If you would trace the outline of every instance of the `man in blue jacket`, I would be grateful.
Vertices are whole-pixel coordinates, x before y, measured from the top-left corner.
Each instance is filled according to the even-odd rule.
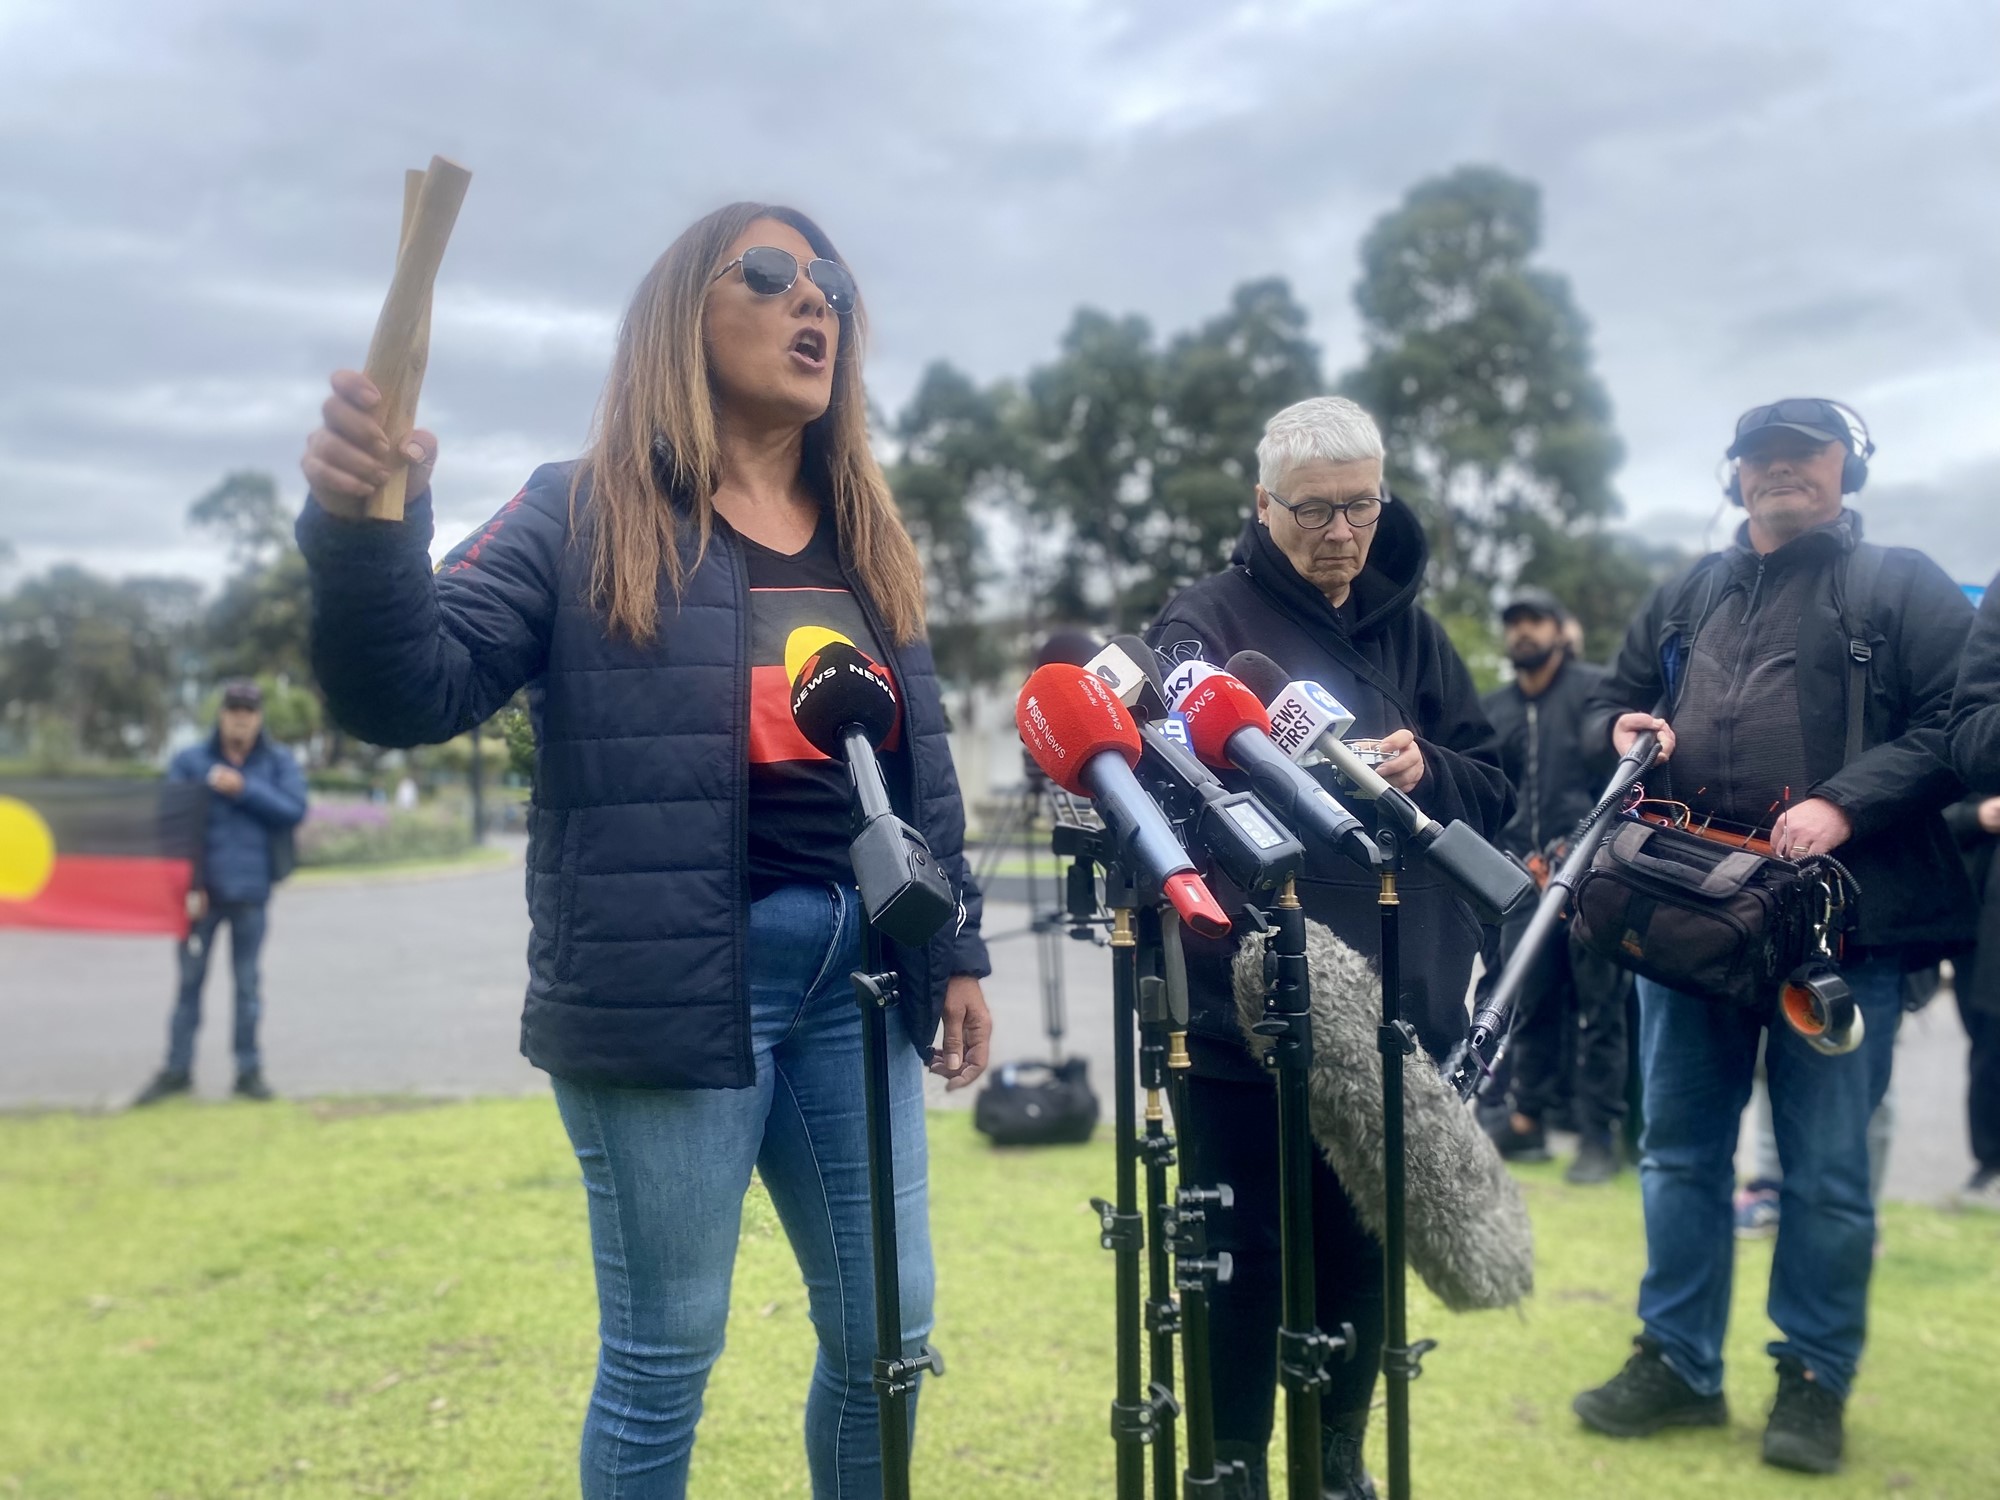
[[[307,792],[303,776],[290,754],[263,734],[262,693],[255,681],[234,681],[226,685],[216,728],[208,741],[180,752],[169,765],[169,781],[206,784],[209,789],[204,855],[196,880],[204,898],[202,910],[180,952],[180,986],[171,1022],[167,1064],[134,1102],[143,1106],[190,1090],[194,1043],[211,945],[222,923],[229,923],[235,993],[236,1095],[263,1101],[273,1096],[263,1078],[257,1039],[260,1005],[258,961],[266,930],[266,907],[274,883],[289,873],[293,859],[292,831],[306,812]]]

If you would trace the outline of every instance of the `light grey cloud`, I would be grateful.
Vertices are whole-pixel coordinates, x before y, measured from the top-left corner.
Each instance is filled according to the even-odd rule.
[[[2000,230],[1996,11],[1950,0],[1821,6],[1810,29],[1780,0],[1724,7],[1582,7],[1551,0],[1263,3],[697,4],[670,6],[355,3],[334,9],[256,0],[15,0],[0,13],[0,520],[27,565],[71,555],[111,568],[206,556],[182,524],[186,503],[231,467],[271,468],[290,489],[327,369],[360,360],[392,261],[402,169],[443,151],[476,173],[439,285],[423,419],[441,432],[440,529],[465,530],[509,495],[537,460],[571,455],[583,439],[622,301],[663,245],[698,213],[736,196],[793,200],[822,219],[861,274],[875,320],[870,380],[891,411],[934,357],[992,378],[1046,359],[1078,303],[1142,312],[1167,331],[1209,316],[1241,279],[1285,273],[1310,308],[1331,376],[1360,354],[1351,296],[1359,237],[1419,177],[1468,161],[1492,161],[1544,185],[1548,263],[1573,277],[1631,455],[1620,480],[1635,525],[1678,537],[1707,513],[1715,461],[1738,409],[1781,393],[1833,393],[1863,408],[1882,448],[1869,501],[1903,495],[1902,517],[1945,505],[1964,559],[2000,550],[2000,506],[1948,508],[2000,454],[1989,411],[2000,377],[2000,297],[1989,271]]]

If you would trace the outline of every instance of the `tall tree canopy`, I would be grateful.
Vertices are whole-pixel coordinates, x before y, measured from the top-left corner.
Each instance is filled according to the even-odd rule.
[[[200,585],[185,579],[136,578],[113,582],[73,565],[60,565],[20,583],[0,604],[0,721],[17,741],[60,760],[74,752],[114,758],[156,753],[164,743],[177,710],[200,601]]]
[[[310,585],[306,565],[293,540],[290,519],[271,474],[237,470],[191,504],[187,518],[192,528],[224,543],[235,568],[206,612],[202,631],[203,669],[211,677],[264,677],[300,685],[312,682],[309,654]]]
[[[1603,526],[1622,510],[1611,477],[1622,458],[1607,391],[1593,370],[1589,328],[1564,276],[1531,263],[1542,241],[1540,194],[1536,185],[1490,167],[1467,166],[1419,184],[1371,229],[1362,246],[1363,275],[1355,291],[1368,355],[1341,385],[1381,423],[1389,453],[1391,486],[1419,509],[1432,544],[1434,593],[1445,612],[1485,616],[1495,586],[1520,572],[1570,576],[1592,559],[1615,562],[1627,554],[1605,540]],[[1605,629],[1608,611],[1629,613],[1620,589],[1586,620],[1586,628]],[[1559,564],[1551,555],[1560,549],[1573,554]]]

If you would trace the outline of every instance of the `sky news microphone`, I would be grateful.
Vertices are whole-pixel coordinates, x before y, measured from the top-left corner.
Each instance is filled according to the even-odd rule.
[[[1024,744],[1044,774],[1066,791],[1089,798],[1117,842],[1121,857],[1130,860],[1144,885],[1157,886],[1184,922],[1202,936],[1221,937],[1229,931],[1230,921],[1200,878],[1164,815],[1140,785],[1132,769],[1143,753],[1136,724],[1111,687],[1090,669],[1055,662],[1036,669],[1017,698],[1016,724]]]
[[[1295,762],[1316,749],[1365,795],[1373,797],[1384,814],[1456,889],[1484,923],[1497,924],[1521,909],[1534,899],[1535,887],[1527,873],[1460,819],[1442,826],[1365,762],[1341,738],[1354,718],[1322,685],[1307,680],[1288,680],[1283,669],[1262,652],[1242,651],[1229,658],[1228,669],[1270,708],[1274,744]]]
[[[1270,740],[1270,719],[1255,694],[1238,678],[1203,661],[1180,663],[1173,674],[1172,708],[1186,719],[1192,749],[1204,764],[1237,768],[1286,825],[1320,847],[1374,871],[1381,864],[1380,853],[1361,822]]]
[[[792,716],[803,737],[821,753],[847,764],[861,824],[850,845],[851,864],[867,917],[880,933],[905,947],[920,947],[956,916],[957,904],[949,883],[920,833],[894,814],[876,751],[897,725],[898,708],[894,689],[885,670],[845,639],[836,639],[821,646],[801,664],[791,695]]]

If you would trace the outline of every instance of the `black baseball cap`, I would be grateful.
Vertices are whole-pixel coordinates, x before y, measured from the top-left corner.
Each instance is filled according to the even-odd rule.
[[[1570,613],[1550,591],[1534,586],[1523,586],[1515,589],[1508,595],[1501,612],[1502,624],[1518,614],[1532,614],[1566,623]]]
[[[1824,443],[1837,441],[1852,450],[1853,438],[1849,425],[1833,402],[1818,398],[1789,398],[1771,404],[1755,407],[1744,413],[1737,422],[1734,440],[1725,455],[1730,459],[1740,458],[1749,441],[1758,434],[1773,429],[1792,430]]]
[[[249,679],[235,679],[224,684],[221,705],[225,709],[249,709],[262,710],[264,696],[258,683]]]

